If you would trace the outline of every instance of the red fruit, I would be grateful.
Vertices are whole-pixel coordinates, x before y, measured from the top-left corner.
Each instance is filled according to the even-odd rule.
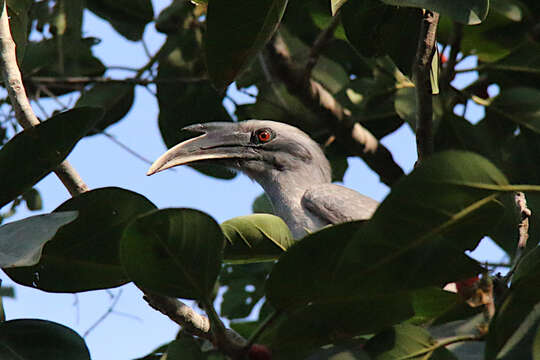
[[[479,281],[479,277],[475,275],[475,277],[470,278],[460,281],[455,282],[457,290],[457,293],[461,295],[467,295],[471,292],[471,288],[473,287],[475,283]]]
[[[272,356],[271,357],[271,352],[266,346],[258,344],[253,344],[248,351],[248,359],[251,360],[271,360]]]
[[[440,58],[442,64],[446,63],[448,59],[447,58],[443,53],[442,55],[441,53]]]

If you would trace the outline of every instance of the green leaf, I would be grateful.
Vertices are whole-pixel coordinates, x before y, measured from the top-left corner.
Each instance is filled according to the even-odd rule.
[[[405,324],[396,325],[391,329],[383,331],[369,340],[363,348],[370,356],[374,360],[414,359],[422,359],[421,355],[427,355],[436,343],[426,330],[420,327]],[[443,347],[434,350],[429,359],[436,360],[449,360],[456,359],[448,350]]]
[[[540,329],[538,329],[534,340],[533,347],[533,360],[540,360]]]
[[[37,264],[41,256],[43,245],[53,237],[59,228],[77,218],[78,214],[76,211],[61,212],[34,216],[0,226],[0,267],[6,268],[10,267],[29,266]]]
[[[56,115],[44,122],[32,128],[23,131],[15,136],[6,144],[0,150],[0,208],[27,190],[59,165],[71,151],[79,139],[87,133],[101,117],[102,113],[100,109],[86,107],[70,110]]]
[[[523,127],[540,134],[540,89],[524,87],[517,87],[509,89],[503,89],[499,95],[492,100],[491,104],[487,107],[487,111],[491,111],[510,120]]]
[[[510,290],[503,302],[498,308],[490,324],[486,345],[485,359],[528,359],[532,357],[532,351],[534,338],[540,326],[540,288],[537,275],[535,281],[522,281],[516,286],[512,285]]]
[[[146,25],[153,20],[154,14],[151,0],[87,0],[86,3],[87,8],[98,16],[109,22],[114,29],[128,40],[136,41],[141,40]]]
[[[338,304],[318,304],[308,305],[283,314],[274,325],[267,329],[261,338],[262,342],[270,345],[276,358],[291,359],[302,359],[320,346],[343,341],[364,334],[368,334],[379,331],[391,325],[406,319],[412,315],[412,311],[406,295],[404,298],[390,296],[373,299],[347,302]]]
[[[34,319],[20,319],[0,323],[0,357],[4,360],[56,360],[60,359],[81,360],[90,360],[90,355],[87,347],[84,341],[75,331],[62,325],[49,321]]]
[[[431,0],[380,0],[387,4],[405,7],[416,7],[422,9],[427,9],[435,11],[447,16],[460,23],[471,25],[479,24],[486,18],[489,8],[489,0],[455,0],[451,1]]]
[[[408,320],[409,323],[418,325],[430,322],[452,309],[458,304],[459,300],[457,294],[446,291],[436,287],[431,287],[422,289],[411,292],[412,304],[414,311],[414,317]]]
[[[180,130],[184,127],[195,123],[215,121],[233,121],[223,105],[223,96],[219,94],[208,81],[204,80],[197,82],[167,82],[166,80],[185,77],[191,77],[200,75],[192,69],[198,66],[190,62],[189,49],[197,49],[198,45],[196,40],[197,34],[189,32],[180,37],[169,36],[166,45],[172,49],[169,54],[160,60],[157,79],[165,81],[157,83],[157,97],[160,110],[158,120],[160,133],[168,149],[189,137]],[[218,166],[206,165],[192,165],[195,169],[207,175],[225,179],[231,179],[235,177],[236,173]]]
[[[264,192],[262,194],[256,197],[252,205],[252,209],[253,213],[261,213],[272,214],[274,213],[272,204],[271,203],[269,199]]]
[[[221,226],[225,239],[227,240],[224,252],[224,260],[231,262],[247,262],[270,261],[276,259],[295,242],[288,227],[281,218],[270,214],[252,214],[254,215],[241,216],[225,221]]]
[[[540,247],[536,246],[536,247],[524,256],[519,263],[519,265],[516,269],[514,274],[512,277],[512,285],[517,286],[521,281],[540,282]]]
[[[364,0],[348,1],[342,8],[342,20],[347,38],[354,48],[364,57],[376,57],[388,55],[404,74],[410,74],[416,51],[420,24],[422,17],[420,10],[402,7],[397,7],[385,5],[378,1]]]
[[[255,2],[248,0],[240,0],[232,2],[216,1],[208,3],[207,18],[207,30],[205,37],[206,61],[209,75],[217,89],[224,90],[248,64],[249,59],[264,47],[279,25],[287,4],[287,0],[260,0]]]
[[[47,243],[43,251],[42,257],[37,265],[29,267],[17,268],[6,270],[11,279],[20,284],[51,292],[76,292],[109,288],[124,284],[129,281],[121,265],[118,252],[119,244],[123,231],[129,222],[139,215],[155,209],[155,205],[141,195],[121,188],[108,187],[89,191],[68,200],[55,209],[55,212],[78,210],[79,214],[77,219],[59,230],[51,241]]]
[[[134,220],[125,230],[121,244],[121,259],[128,275],[136,285],[144,289],[169,296],[191,299],[207,300],[212,292],[222,262],[223,235],[219,226],[211,217],[204,213],[193,209],[164,209],[149,213]]]
[[[30,41],[27,45],[24,59],[21,66],[21,69],[24,79],[34,76],[51,77],[56,77],[101,76],[105,71],[105,67],[101,61],[92,54],[92,48],[96,43],[96,38],[72,39],[66,44],[54,38],[52,39],[46,39],[38,42]],[[53,95],[60,95],[74,91],[78,87],[70,87],[63,84],[56,86],[50,83],[47,87]],[[25,86],[30,96],[39,92],[39,97],[48,97],[49,95],[40,91],[31,80],[25,82]]]
[[[276,308],[281,309],[313,302],[338,302],[413,290],[431,286],[441,286],[446,283],[469,277],[482,270],[476,262],[464,254],[465,250],[473,249],[486,232],[495,225],[500,214],[500,206],[494,201],[501,192],[513,190],[502,173],[487,160],[475,154],[463,152],[452,151],[437,154],[395,185],[390,194],[383,202],[369,221],[361,223],[353,222],[323,229],[304,238],[280,257],[267,282],[267,297]]]
[[[134,98],[134,84],[124,83],[97,83],[89,90],[84,92],[75,105],[75,107],[88,106],[99,107],[104,110],[104,116],[95,126],[91,134],[95,134],[113,124],[121,120],[130,110],[133,104]]]

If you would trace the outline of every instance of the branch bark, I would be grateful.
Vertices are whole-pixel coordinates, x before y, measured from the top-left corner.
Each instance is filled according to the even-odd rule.
[[[34,113],[28,100],[17,63],[15,50],[16,46],[12,38],[10,28],[7,11],[6,1],[3,1],[0,18],[0,65],[6,88],[13,108],[15,112],[15,116],[19,124],[25,129],[38,125],[40,123]],[[88,190],[87,186],[73,167],[65,159],[54,172],[58,177],[72,196],[78,195]]]
[[[421,26],[420,34],[413,71],[416,91],[417,125],[416,132],[416,136],[418,159],[416,165],[422,163],[425,159],[433,154],[434,149],[434,145],[432,123],[433,112],[432,99],[432,90],[430,80],[431,63],[435,53],[436,39],[436,32],[439,19],[439,13],[428,10],[424,10],[424,14]]]
[[[184,303],[176,299],[160,295],[145,293],[143,297],[151,307],[169,317],[174,322],[193,335],[203,338],[215,344],[226,354],[235,359],[241,357],[247,349],[248,342],[242,337],[231,329],[224,329],[224,333],[219,339],[211,332],[211,323],[207,317],[199,314],[193,309]]]
[[[281,36],[277,35],[267,44],[266,50],[273,74],[285,84],[289,93],[295,96],[307,107],[326,120],[330,129],[342,142],[346,148],[350,150],[351,155],[360,156],[380,177],[381,181],[390,186],[399,179],[404,173],[400,166],[396,164],[389,150],[383,145],[365,128],[353,119],[349,110],[345,109],[320,83],[310,78],[305,82],[303,69],[295,68],[288,49]]]

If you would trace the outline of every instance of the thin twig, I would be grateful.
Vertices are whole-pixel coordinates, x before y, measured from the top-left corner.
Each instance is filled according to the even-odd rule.
[[[138,159],[142,161],[147,164],[151,165],[153,162],[147,158],[137,152],[117,139],[115,136],[104,131],[101,131],[103,132],[99,132],[117,145]]]
[[[23,128],[27,129],[38,125],[39,121],[32,109],[25,91],[20,71],[17,64],[15,48],[15,44],[12,38],[11,34],[6,5],[6,1],[3,2],[0,19],[0,65],[6,88],[14,110],[16,119]],[[55,171],[56,174],[73,197],[88,190],[87,186],[76,171],[65,159]]]
[[[121,288],[113,299],[112,303],[109,307],[83,334],[83,338],[85,338],[101,323],[113,312],[122,294],[122,290]]]
[[[519,235],[518,248],[522,250],[526,247],[528,238],[529,236],[528,232],[529,228],[529,219],[532,214],[531,210],[527,207],[527,203],[525,195],[523,192],[516,192],[514,195],[516,206],[520,213],[520,222],[518,226],[519,231]]]
[[[436,33],[439,17],[439,13],[428,10],[424,10],[423,20],[421,25],[420,34],[413,72],[416,89],[416,99],[417,117],[416,136],[418,159],[416,165],[421,163],[433,153],[434,149],[434,145],[432,125],[433,110],[432,99],[432,90],[430,82],[430,75],[432,59],[435,53],[436,39]]]

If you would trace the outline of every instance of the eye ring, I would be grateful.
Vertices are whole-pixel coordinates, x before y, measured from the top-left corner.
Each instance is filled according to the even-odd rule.
[[[256,136],[257,140],[261,143],[265,143],[270,141],[273,137],[273,133],[268,129],[262,129],[256,132]]]

